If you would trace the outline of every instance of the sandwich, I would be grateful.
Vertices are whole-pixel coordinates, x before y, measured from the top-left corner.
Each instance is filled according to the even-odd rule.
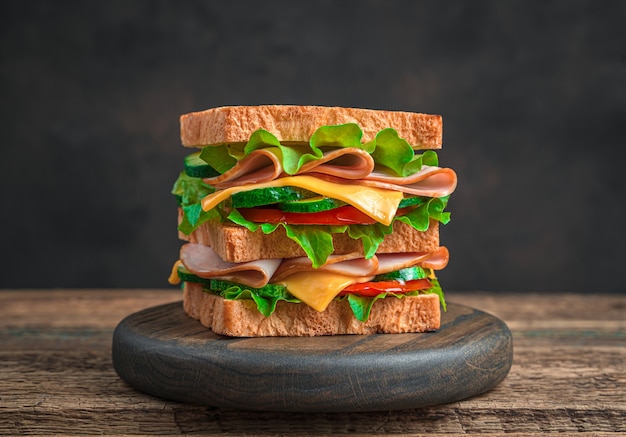
[[[217,334],[237,337],[286,336],[423,332],[438,330],[445,301],[436,273],[448,264],[449,252],[439,241],[439,227],[451,219],[445,207],[458,182],[454,170],[440,166],[436,150],[442,147],[442,119],[439,115],[354,108],[311,106],[270,105],[220,107],[180,116],[181,144],[192,149],[184,160],[184,168],[171,190],[178,201],[178,233],[183,242],[168,281],[173,284],[182,283],[184,311]]]

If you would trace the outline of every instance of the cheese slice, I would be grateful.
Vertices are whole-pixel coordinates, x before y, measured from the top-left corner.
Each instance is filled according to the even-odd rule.
[[[349,276],[332,272],[322,271],[307,271],[293,274],[279,282],[287,287],[290,293],[297,298],[314,309],[321,312],[325,310],[330,302],[347,286],[369,279],[361,277]]]
[[[172,285],[180,284],[181,280],[181,279],[178,273],[178,267],[183,266],[182,261],[178,260],[173,264],[171,271],[171,272],[168,278],[168,283]]]
[[[375,220],[385,225],[391,224],[399,204],[403,197],[403,193],[385,188],[371,187],[353,184],[347,184],[328,181],[312,176],[303,175],[280,178],[269,182],[232,187],[217,191],[203,198],[201,202],[204,211],[208,211],[234,194],[239,192],[265,188],[291,186],[302,188],[316,193],[320,195],[343,201],[353,206]]]

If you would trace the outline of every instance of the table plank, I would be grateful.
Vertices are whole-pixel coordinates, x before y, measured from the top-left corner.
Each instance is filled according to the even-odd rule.
[[[626,369],[626,324],[624,320],[625,297],[621,295],[603,295],[591,298],[574,294],[561,295],[476,293],[454,294],[454,301],[492,313],[508,324],[514,335],[514,362],[508,377],[491,392],[465,401],[418,410],[366,413],[329,413],[309,414],[246,412],[181,404],[162,400],[137,392],[124,383],[113,370],[111,358],[111,338],[114,327],[123,317],[140,309],[181,299],[177,290],[37,290],[31,291],[0,291],[0,435],[45,435],[62,433],[73,435],[217,434],[227,432],[238,434],[338,434],[347,433],[378,434],[515,433],[519,435],[538,433],[626,433]]]

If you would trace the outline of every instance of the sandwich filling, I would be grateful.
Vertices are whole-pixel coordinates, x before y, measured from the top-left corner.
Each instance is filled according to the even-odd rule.
[[[394,222],[399,221],[423,232],[435,221],[445,224],[450,220],[450,214],[444,211],[450,195],[456,187],[456,175],[451,169],[439,167],[437,154],[432,149],[419,154],[392,129],[383,129],[369,143],[361,143],[362,132],[357,124],[320,127],[312,136],[308,144],[282,143],[265,129],[254,132],[247,143],[210,145],[185,159],[185,168],[172,189],[182,211],[179,230],[188,236],[205,222],[212,220],[231,223],[268,234],[283,226],[287,236],[298,243],[307,256],[300,258],[265,260],[243,263],[224,262],[210,247],[192,243],[184,245],[169,282],[185,281],[200,283],[207,289],[228,299],[253,299],[264,316],[271,314],[279,300],[304,303],[321,312],[334,299],[348,299],[357,319],[366,320],[373,302],[379,298],[408,296],[423,293],[438,293],[445,310],[445,301],[434,272],[445,267],[449,255],[444,246],[431,253],[376,254],[383,239],[393,231]],[[362,242],[363,254],[334,255],[333,234],[347,233],[351,238]]]
[[[304,303],[318,311],[324,311],[332,299],[347,299],[356,318],[361,321],[367,320],[373,303],[379,299],[389,297],[401,298],[426,293],[434,293],[438,295],[445,311],[445,299],[434,272],[445,267],[449,257],[447,248],[443,247],[432,253],[377,254],[367,260],[359,254],[331,255],[324,266],[314,269],[309,258],[303,257],[284,259],[271,259],[240,263],[225,262],[209,247],[200,244],[188,243],[181,248],[180,260],[174,265],[169,281],[174,284],[183,281],[202,284],[205,290],[228,299],[253,299],[259,311],[266,316],[271,315],[280,300],[293,303]]]

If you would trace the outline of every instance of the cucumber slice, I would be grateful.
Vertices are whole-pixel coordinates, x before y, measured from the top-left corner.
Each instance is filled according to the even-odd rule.
[[[429,274],[421,267],[415,266],[413,267],[405,268],[400,270],[387,273],[375,276],[374,281],[383,281],[392,280],[407,281],[421,279],[426,278]]]
[[[320,196],[316,196],[310,198],[281,203],[278,205],[279,209],[286,212],[310,213],[325,211],[333,209],[346,204],[346,203],[332,198]]]
[[[402,199],[398,207],[399,208],[403,208],[412,206],[416,206],[426,202],[428,200],[424,198],[419,196],[413,196],[411,197],[406,197]]]
[[[214,177],[220,175],[220,173],[199,157],[201,152],[197,152],[186,156],[184,159],[184,164],[185,172],[189,177],[207,178]]]
[[[202,278],[190,272],[183,267],[178,267],[178,274],[182,282],[189,282],[202,284],[205,287],[210,288],[211,283],[210,282],[211,280],[206,278]]]
[[[302,189],[287,186],[285,187],[272,187],[257,189],[236,193],[231,196],[232,206],[236,208],[245,208],[265,205],[279,203],[301,199],[304,194]]]
[[[220,292],[228,289],[234,286],[244,289],[248,289],[261,297],[265,297],[284,298],[288,295],[286,287],[284,285],[274,284],[268,284],[260,288],[255,288],[227,281],[213,279],[215,280],[211,280],[211,290]]]

